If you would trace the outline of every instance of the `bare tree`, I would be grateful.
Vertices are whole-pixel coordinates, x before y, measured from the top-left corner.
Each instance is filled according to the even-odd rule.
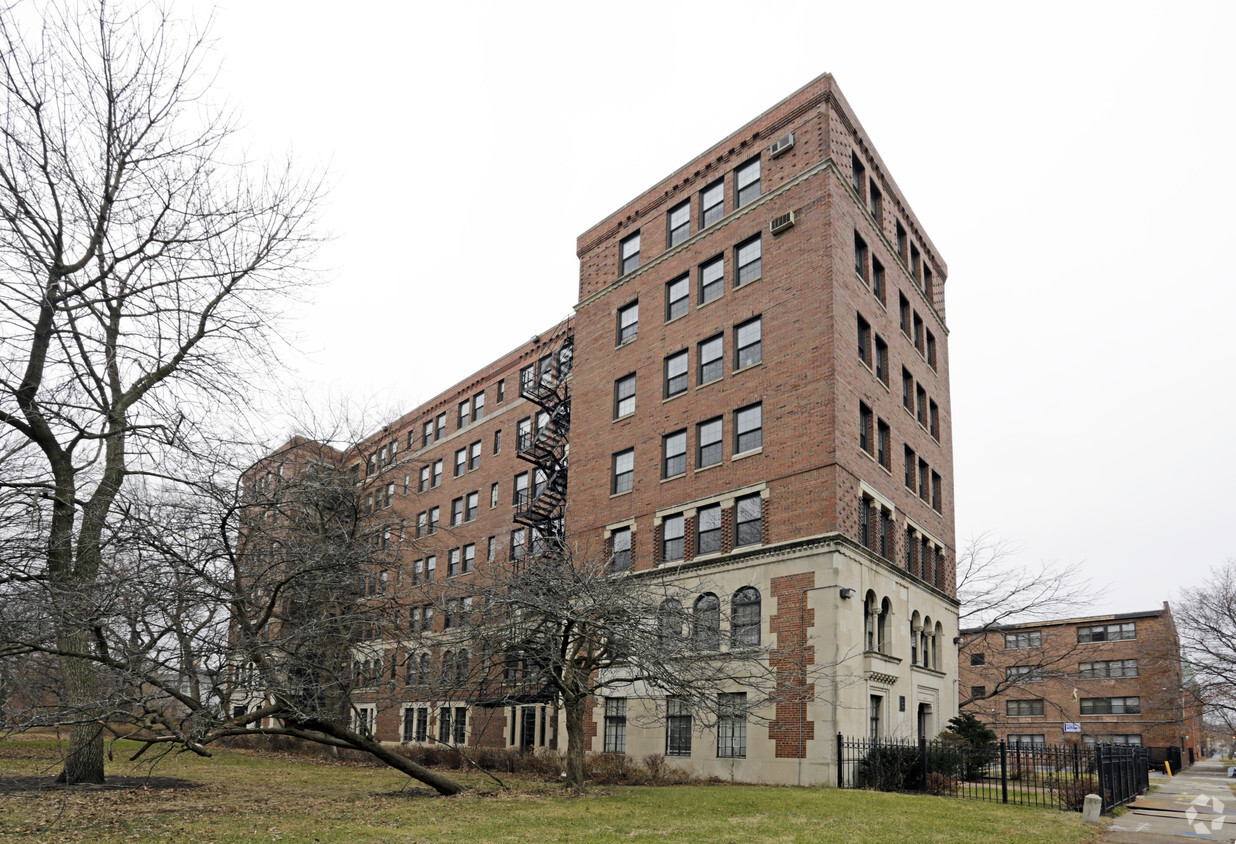
[[[998,635],[1002,625],[1066,618],[1076,614],[1092,603],[1093,593],[1078,564],[1062,565],[1046,562],[1029,567],[1018,559],[1018,547],[985,533],[970,539],[957,559],[957,593],[959,601],[960,659],[966,661],[985,646],[990,636]],[[964,709],[987,697],[993,697],[1026,683],[1065,678],[1078,656],[1077,645],[1044,647],[1041,639],[1039,644],[1027,643],[1015,651],[1015,657],[1001,674],[992,675],[993,685],[986,685],[984,697],[967,694],[968,689],[961,689],[959,706]]]
[[[5,513],[2,580],[40,591],[50,611],[36,614],[53,632],[61,687],[57,702],[71,732],[62,778],[69,783],[103,781],[108,692],[96,666],[108,659],[97,611],[110,600],[97,589],[127,489],[137,474],[183,480],[184,456],[199,447],[206,422],[244,397],[244,362],[263,359],[278,298],[299,271],[311,245],[307,229],[317,192],[282,169],[255,176],[229,148],[233,125],[204,98],[204,38],[151,7],[125,13],[100,0],[92,8],[69,2],[39,5],[40,20],[28,5],[0,15],[0,406],[0,449]]]
[[[1200,585],[1183,591],[1180,600],[1174,603],[1174,611],[1187,671],[1185,690],[1192,702],[1205,706],[1209,717],[1230,726],[1236,722],[1236,558],[1229,558],[1224,564],[1212,569],[1207,580]]]

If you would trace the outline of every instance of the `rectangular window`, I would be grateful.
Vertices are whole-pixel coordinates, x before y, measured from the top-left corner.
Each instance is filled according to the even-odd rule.
[[[851,156],[851,186],[860,199],[860,204],[865,198],[864,186],[865,184],[865,168],[856,152],[852,151]]]
[[[1077,628],[1077,642],[1082,643],[1087,643],[1136,639],[1136,630],[1134,622],[1121,623],[1082,627]]]
[[[760,277],[762,273],[762,243],[760,235],[756,236],[738,245],[735,257],[736,272],[735,287],[741,286]]]
[[[761,167],[759,158],[755,158],[737,168],[735,172],[736,176],[736,207],[740,208],[759,197],[761,193]]]
[[[857,275],[865,284],[867,281],[867,261],[868,249],[864,240],[855,232],[854,239],[854,247],[855,269]]]
[[[497,383],[497,402],[500,403],[504,402],[505,396],[505,379],[500,379]]]
[[[426,557],[425,564],[425,578],[426,582],[434,582],[436,571],[436,555],[431,555]],[[427,617],[425,629],[429,629],[428,625],[432,618],[432,608],[426,608],[426,615]]]
[[[724,180],[718,180],[705,188],[701,193],[701,228],[707,227],[721,219],[724,215]]]
[[[684,549],[685,522],[683,514],[675,514],[665,518],[662,523],[662,550],[661,557],[662,561],[674,561],[683,559]]]
[[[686,458],[687,438],[686,429],[663,436],[663,478],[668,478],[686,473]]]
[[[451,514],[451,526],[456,526],[462,523],[463,519],[463,497],[452,499]]]
[[[921,353],[924,351],[923,340],[924,324],[922,319],[915,310],[913,314],[913,342],[916,349]]]
[[[882,196],[873,179],[870,183],[869,200],[869,209],[874,219],[879,223],[882,221]]]
[[[872,258],[872,290],[874,297],[882,303],[885,302],[886,289],[885,280],[885,271],[883,266],[878,259]]]
[[[736,358],[736,370],[760,363],[762,359],[762,324],[761,317],[756,317],[737,326],[735,330]]]
[[[760,544],[762,540],[762,499],[759,493],[735,499],[735,536],[734,543],[736,547],[748,545]]]
[[[1090,698],[1082,698],[1080,702],[1080,714],[1085,715],[1116,714],[1140,714],[1140,697],[1132,697]]]
[[[923,427],[928,427],[927,399],[925,390],[920,384],[916,388],[916,418]]]
[[[626,698],[614,697],[606,697],[605,702],[604,731],[604,752],[625,753],[626,723]]]
[[[905,262],[908,260],[907,253],[907,233],[900,221],[897,221],[895,227],[897,252],[902,261]]]
[[[622,345],[636,338],[638,330],[638,300],[619,309],[617,313],[617,345]]]
[[[477,517],[479,502],[479,492],[470,492],[465,499],[465,505],[464,520],[468,522],[475,520]]]
[[[865,404],[860,402],[859,425],[859,443],[861,449],[869,454],[873,454],[873,414],[871,409]]]
[[[638,268],[640,264],[640,233],[636,232],[620,242],[620,275],[624,275]]]
[[[520,506],[525,505],[528,501],[529,472],[522,472],[513,477],[513,504]]]
[[[517,441],[516,445],[517,451],[526,451],[532,446],[532,421],[531,417],[525,417],[517,421]]]
[[[526,393],[536,381],[536,364],[530,364],[521,368],[519,374],[519,378],[521,393]]]
[[[433,442],[434,430],[434,424],[432,420],[425,422],[423,427],[422,440],[421,444],[422,448],[427,447]]]
[[[1007,744],[1011,747],[1033,748],[1046,746],[1045,735],[1041,734],[1010,734],[1007,739]]]
[[[899,326],[903,334],[908,338],[910,337],[911,327],[911,310],[909,302],[903,294],[899,294]]]
[[[688,200],[677,205],[668,212],[667,219],[668,233],[667,242],[670,249],[690,237],[690,201]]]
[[[882,420],[877,420],[877,460],[880,465],[887,469],[891,469],[891,456],[890,452],[891,448],[890,443],[891,435],[890,426]]]
[[[722,450],[723,422],[722,417],[716,417],[697,425],[697,469],[718,464],[723,460]]]
[[[612,494],[618,494],[631,490],[633,486],[633,473],[634,453],[633,449],[627,449],[612,455]]]
[[[914,409],[913,404],[913,398],[914,392],[913,388],[914,384],[913,378],[908,371],[903,367],[902,377],[903,385],[903,405],[907,411],[913,413]]]
[[[915,467],[916,455],[909,445],[905,445],[904,450],[905,486],[912,491],[916,489],[916,476]]]
[[[1006,668],[1006,680],[1010,682],[1038,682],[1044,680],[1042,666],[1031,666],[1012,666]]]
[[[1087,679],[1128,678],[1138,677],[1138,659],[1126,659],[1124,660],[1113,660],[1079,663],[1078,678]]]
[[[698,383],[702,385],[716,380],[722,377],[724,349],[723,335],[719,334],[700,343],[698,356],[699,360],[699,366]]]
[[[938,406],[934,400],[930,400],[928,408],[928,426],[930,434],[938,441],[939,439],[939,410]]]
[[[883,701],[882,696],[872,694],[869,698],[869,737],[876,740],[880,737],[881,721],[881,713]]]
[[[471,403],[470,399],[466,399],[458,404],[458,429],[466,426],[469,422],[471,414]]]
[[[664,362],[665,381],[664,388],[666,398],[673,397],[686,391],[688,384],[688,374],[689,358],[687,349],[666,358]]]
[[[740,454],[757,449],[762,447],[762,403],[757,403],[735,411],[735,455]]]
[[[970,654],[970,666],[982,666],[986,664],[985,657],[985,653],[979,652]]]
[[[1006,702],[1006,714],[1011,717],[1036,716],[1042,716],[1044,713],[1044,702],[1041,698],[1031,700],[1010,700]]]
[[[924,459],[920,457],[918,466],[919,478],[919,497],[925,501],[929,500],[929,469],[928,465]]]
[[[629,570],[631,563],[632,536],[630,527],[622,527],[614,530],[611,535],[611,566],[613,571],[618,572]]]
[[[685,275],[666,283],[666,321],[671,321],[686,314],[689,309],[689,276]]]
[[[931,497],[932,508],[938,512],[942,512],[942,480],[940,475],[932,470],[931,477],[932,490]]]
[[[438,442],[445,438],[446,432],[446,413],[442,413],[437,416],[435,421],[436,427],[435,437]]]
[[[461,572],[465,574],[469,573],[473,570],[475,561],[475,543],[470,543],[462,547],[462,559]]]
[[[934,290],[933,274],[929,267],[925,262],[923,268],[923,287],[929,301],[932,299]]]
[[[615,419],[629,415],[634,412],[636,405],[635,395],[636,387],[636,375],[633,373],[618,379],[615,383],[614,414]]]
[[[721,535],[722,519],[721,508],[719,504],[715,504],[699,508],[697,512],[697,531],[696,556],[717,552],[721,551]]]
[[[459,477],[463,475],[466,469],[466,449],[458,449],[455,453],[454,477]]]
[[[936,344],[934,335],[929,329],[926,333],[926,357],[929,365],[934,371],[936,368]]]
[[[875,373],[877,378],[887,386],[889,382],[888,346],[877,334],[874,341],[875,349]]]
[[[483,445],[480,440],[471,444],[469,448],[468,470],[470,471],[479,468]]]
[[[690,757],[691,745],[693,727],[691,714],[686,704],[681,698],[667,697],[666,702],[667,707],[666,726],[666,756]]]
[[[747,724],[746,701],[746,693],[718,693],[717,752],[718,758],[746,758],[746,730]]]
[[[432,480],[431,487],[438,487],[441,483],[443,468],[443,462],[440,458],[432,464]]]
[[[524,558],[526,545],[526,531],[524,527],[512,530],[510,541],[510,558],[513,560],[519,560]]]
[[[917,245],[912,242],[910,244],[910,267],[911,273],[917,285],[921,287],[921,256]]]
[[[1005,649],[1011,649],[1037,648],[1042,646],[1041,631],[1023,631],[1025,632],[1005,633],[1004,635]]]
[[[857,329],[857,346],[858,356],[861,362],[868,366],[871,366],[871,331],[870,326],[866,319],[859,314],[856,321]]]
[[[458,576],[460,572],[461,556],[461,550],[457,548],[449,549],[448,558],[448,577],[453,577]],[[446,627],[452,627],[452,621],[453,613],[448,611],[446,618]]]
[[[501,450],[502,440],[502,430],[499,429],[494,431],[493,446],[493,454],[499,454]]]
[[[701,306],[721,296],[724,288],[724,262],[722,257],[718,257],[700,266],[699,270],[700,300]]]

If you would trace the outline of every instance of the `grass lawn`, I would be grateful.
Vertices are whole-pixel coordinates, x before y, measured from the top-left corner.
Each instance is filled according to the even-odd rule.
[[[201,787],[166,790],[12,792],[3,788],[6,778],[55,775],[57,754],[52,741],[18,740],[0,742],[0,841],[238,842],[242,841],[391,842],[582,842],[655,841],[762,842],[829,841],[899,842],[1082,842],[1095,840],[1101,830],[1083,825],[1078,814],[929,796],[910,796],[861,791],[740,786],[596,787],[584,797],[565,797],[556,784],[517,779],[509,792],[498,792],[492,781],[472,773],[459,777],[478,790],[448,799],[403,789],[408,780],[390,769],[339,764],[239,751],[220,751],[212,760],[186,755],[159,762],[152,775],[185,779]],[[150,766],[111,762],[108,775],[145,776]]]

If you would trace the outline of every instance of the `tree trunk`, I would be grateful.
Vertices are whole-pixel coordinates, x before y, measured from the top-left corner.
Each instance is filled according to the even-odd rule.
[[[587,696],[565,699],[567,746],[566,752],[567,770],[567,783],[568,787],[581,791],[585,788],[584,769],[584,715]]]
[[[334,738],[344,740],[358,750],[368,753],[389,766],[433,788],[442,795],[453,795],[463,792],[465,787],[451,779],[416,763],[375,740],[355,732],[344,729],[329,721],[314,723],[313,728]]]
[[[64,708],[84,721],[70,727],[68,750],[64,760],[64,767],[56,781],[67,784],[104,784],[104,746],[103,723],[87,719],[97,707],[99,700],[99,684],[95,666],[87,660],[62,655],[59,662],[64,684],[65,704]],[[74,631],[61,635],[60,640],[61,650],[83,653],[89,646],[84,631]]]

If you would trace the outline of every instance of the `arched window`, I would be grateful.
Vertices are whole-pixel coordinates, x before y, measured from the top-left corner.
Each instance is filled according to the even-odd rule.
[[[923,618],[920,640],[920,647],[921,665],[925,668],[929,668],[934,667],[931,659],[932,655],[931,650],[931,640],[932,622],[929,616]]]
[[[876,613],[877,597],[873,591],[868,591],[863,602],[864,622],[864,650],[873,652],[877,647],[877,635],[876,630],[877,624]]]
[[[943,630],[942,623],[937,621],[934,628],[932,639],[932,664],[935,669],[940,670],[940,653],[941,641],[943,637]]]
[[[464,683],[467,677],[469,669],[469,655],[467,650],[460,650],[457,655],[455,661],[455,667],[456,681],[459,683]]]
[[[891,612],[892,608],[889,598],[885,597],[882,602],[877,627],[877,647],[880,653],[888,654],[888,630],[891,619]]]
[[[910,647],[911,665],[917,665],[919,660],[919,638],[922,625],[918,611],[915,611],[912,615],[909,628],[910,636]]]
[[[761,635],[761,597],[759,591],[753,587],[747,585],[733,594],[731,601],[731,647],[759,647]]]
[[[406,684],[411,687],[417,683],[417,657],[414,655],[408,655],[406,659]]]
[[[682,605],[678,600],[671,598],[662,602],[659,608],[658,617],[658,635],[660,643],[664,648],[675,649],[680,646],[683,624],[683,610]]]
[[[705,593],[695,601],[693,611],[693,641],[696,648],[703,651],[714,651],[719,649],[720,643],[720,605],[717,596],[712,593]]]
[[[428,654],[422,654],[419,659],[419,670],[417,676],[419,685],[425,685],[429,683],[430,663],[430,658]]]
[[[454,651],[448,650],[443,653],[441,667],[441,674],[444,681],[449,682],[454,678]]]

